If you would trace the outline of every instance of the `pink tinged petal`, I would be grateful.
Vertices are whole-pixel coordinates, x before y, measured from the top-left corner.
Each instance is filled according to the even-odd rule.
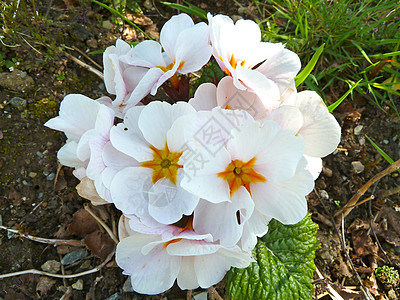
[[[305,161],[301,161],[295,175],[291,178],[278,183],[268,181],[264,183],[253,185],[251,188],[254,201],[257,209],[263,214],[269,217],[274,218],[284,224],[296,224],[304,218],[307,212],[307,203],[305,196],[311,192],[314,186],[314,181],[312,175],[304,169],[306,163]]]
[[[160,43],[170,59],[173,59],[176,51],[177,46],[179,46],[178,42],[178,38],[181,33],[186,29],[193,27],[194,23],[192,19],[186,14],[183,13],[178,15],[173,16],[170,20],[165,23],[161,30],[160,35]]]
[[[281,92],[286,88],[291,88],[294,84],[294,79],[301,67],[301,63],[299,58],[297,54],[291,51],[286,49],[282,49],[281,51],[274,53],[276,54],[271,56],[255,70],[258,71],[276,83],[280,88]]]
[[[183,151],[185,143],[185,130],[186,124],[192,120],[193,115],[196,111],[191,105],[185,102],[178,102],[172,106],[172,114],[171,118],[172,120],[172,124],[170,128],[167,133],[167,141],[168,147],[171,152],[179,152]]]
[[[255,121],[247,123],[232,130],[232,139],[228,140],[227,148],[233,160],[237,159],[246,162],[256,157],[258,161],[258,155],[268,147],[274,139],[280,130],[279,126],[273,122],[261,126],[259,122]]]
[[[158,42],[150,40],[146,40],[141,42],[134,47],[129,53],[121,58],[122,61],[132,66],[142,67],[149,68],[153,68],[157,66],[161,66],[166,67],[161,50],[161,46]]]
[[[199,286],[194,268],[194,262],[195,258],[193,257],[182,257],[181,265],[178,276],[177,277],[177,283],[180,289],[182,290],[186,289],[188,290],[192,290],[198,288]]]
[[[265,119],[274,121],[279,124],[281,128],[293,130],[294,132],[298,132],[303,125],[303,118],[302,114],[298,108],[293,106],[285,105],[284,105],[272,111]]]
[[[197,71],[203,67],[209,60],[211,56],[212,49],[209,43],[209,28],[206,24],[202,22],[197,24],[190,28],[186,29],[179,34],[177,41],[176,50],[174,56],[177,65],[184,63],[178,72],[184,74]]]
[[[236,69],[237,76],[243,84],[247,87],[248,91],[253,92],[263,101],[263,103],[267,110],[270,110],[277,107],[276,102],[280,100],[280,93],[278,85],[274,82],[259,72],[255,70],[244,68],[239,65]],[[235,86],[239,88],[237,84],[234,82]]]
[[[98,112],[97,118],[95,124],[95,129],[103,139],[109,139],[109,133],[111,128],[114,124],[115,114],[113,110],[109,108],[102,104]]]
[[[201,148],[196,149],[188,149],[182,154],[183,160],[183,164],[184,176],[181,182],[181,187],[200,198],[202,198],[214,203],[219,203],[225,201],[230,201],[230,194],[228,182],[217,175],[219,173],[225,170],[231,161],[230,155],[225,148],[222,148],[214,154],[210,154],[207,149]]]
[[[240,243],[241,248],[245,251],[250,251],[254,248],[257,243],[257,237],[262,237],[267,233],[268,229],[268,225],[271,219],[271,218],[261,214],[258,210],[254,210],[249,220],[244,224],[243,233],[241,238]]]
[[[189,100],[189,104],[190,104],[198,111],[206,110],[211,110],[218,105],[217,102],[216,91],[217,93],[217,88],[214,84],[210,83],[204,83],[199,86],[195,92],[194,97]]]
[[[248,253],[246,253],[240,250],[238,246],[234,248],[228,249],[221,248],[217,253],[208,255],[201,256],[195,257],[194,267],[199,284],[203,288],[207,288],[217,283],[222,280],[226,273],[232,266],[240,268],[244,268],[249,266],[249,263],[253,261]]]
[[[121,215],[121,216],[118,223],[118,234],[119,240],[121,240],[126,238],[131,235],[137,234],[137,232],[136,232],[130,227],[129,222],[130,219],[124,215]]]
[[[86,162],[85,165],[85,167],[78,167],[72,172],[75,177],[80,180],[82,180],[85,176],[86,178],[86,170],[85,168],[87,164]],[[61,161],[60,163],[62,164]]]
[[[162,240],[165,241],[169,239],[175,235],[176,231],[178,228],[174,226],[167,225],[161,224],[153,220],[153,222],[149,223],[143,223],[143,222],[140,218],[135,215],[126,215],[129,219],[129,226],[137,232],[147,234],[156,235],[160,235]]]
[[[149,189],[149,213],[155,220],[163,224],[172,224],[178,221],[182,218],[182,215],[191,215],[199,200],[198,197],[193,195],[180,187],[179,182],[176,185],[171,183],[169,179],[160,179]]]
[[[217,90],[217,100],[218,106],[224,108],[244,110],[248,112],[252,117],[256,119],[260,119],[264,117],[268,109],[264,106],[264,102],[254,93],[243,90],[239,90],[234,86],[232,77],[228,76],[222,78],[218,85]]]
[[[203,233],[211,233],[215,241],[219,240],[220,244],[227,247],[231,247],[237,244],[242,235],[243,229],[243,225],[250,217],[254,208],[254,204],[249,194],[245,188],[242,187],[232,195],[232,202],[224,202],[215,204],[202,200],[195,210],[194,217],[194,221],[193,225],[196,232]],[[238,215],[242,222],[238,222]]]
[[[90,148],[90,158],[88,166],[86,172],[88,178],[94,180],[95,180],[100,177],[101,180],[101,174],[105,168],[107,166],[105,166],[102,154],[104,146],[108,141],[99,137],[96,138],[92,139],[89,144]]]
[[[81,136],[87,131],[94,128],[97,117],[97,115],[101,105],[97,102],[85,96],[77,94],[70,94],[65,97],[61,103],[60,108],[59,116],[49,120],[44,125],[50,128],[70,134],[79,138]]]
[[[137,86],[144,76],[145,76],[149,69],[148,68],[140,67],[128,67],[123,73],[123,77],[125,82],[127,91],[132,92]]]
[[[221,247],[221,245],[216,244],[208,242],[201,240],[189,240],[183,239],[178,242],[169,244],[166,249],[168,254],[176,256],[199,256],[203,255],[212,254],[218,251]]]
[[[297,94],[295,104],[300,110],[303,116],[304,124],[298,133],[304,138],[306,143],[305,154],[315,157],[324,157],[333,152],[337,147],[340,142],[341,130],[340,126],[332,114],[328,110],[326,106],[316,92],[305,91]]]
[[[146,96],[151,92],[154,96],[157,91],[157,85],[160,78],[164,75],[164,71],[160,69],[155,67],[156,68],[149,69],[132,92],[129,97],[126,103],[125,111],[134,106]]]
[[[111,183],[114,177],[118,172],[119,170],[108,167],[106,167],[103,171],[101,175],[101,179],[103,184],[104,184],[105,188],[109,190],[111,186]],[[111,198],[111,194],[110,192],[110,196]]]
[[[113,103],[112,99],[106,96],[102,96],[104,97],[101,97],[95,100],[96,101],[101,104],[106,106],[110,108],[112,108],[112,101]]]
[[[322,170],[322,159],[318,157],[313,157],[306,155],[304,155],[304,157],[307,161],[307,166],[304,168],[312,174],[314,180],[316,180],[319,176]]]
[[[57,157],[60,163],[65,166],[76,168],[81,167],[85,167],[87,166],[87,162],[80,160],[77,156],[77,149],[78,145],[75,141],[71,141],[66,143],[63,147],[61,147],[57,154]]]
[[[77,151],[77,155],[80,160],[84,161],[90,158],[90,149],[89,144],[91,140],[98,138],[98,134],[96,130],[95,129],[91,129],[91,130],[86,131],[81,137],[78,143]]]
[[[146,255],[142,255],[140,250],[138,251],[144,243],[138,239],[138,235],[134,235],[122,240],[117,246],[116,259],[117,264],[124,269],[124,273],[131,275],[131,281],[132,287],[136,292],[144,294],[152,295],[161,293],[171,288],[179,273],[181,261],[181,257],[169,256],[162,244],[155,247]]]
[[[271,121],[267,121],[262,125],[266,135],[272,134],[274,137],[272,141],[267,145],[265,145],[265,149],[261,152],[259,154],[255,163],[255,171],[265,176],[268,182],[279,182],[291,178],[295,173],[299,160],[302,158],[304,150],[304,139],[300,136],[295,136],[295,132],[290,130],[280,129],[276,122]],[[278,127],[279,131],[276,131],[276,127]]]
[[[115,175],[110,187],[111,195],[115,206],[125,214],[133,214],[139,217],[145,224],[147,219],[148,220],[153,218],[149,215],[148,208],[148,191],[151,186],[151,182],[152,170],[147,168],[135,167],[129,167],[120,171]]]

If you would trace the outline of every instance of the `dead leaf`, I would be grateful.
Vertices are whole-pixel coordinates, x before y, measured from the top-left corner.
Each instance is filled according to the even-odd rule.
[[[41,277],[40,277],[39,281],[36,287],[36,293],[39,299],[40,298],[41,298],[47,295],[47,294],[51,289],[56,282],[56,280],[48,277],[43,277],[45,276]]]
[[[87,235],[84,239],[84,241],[87,247],[91,250],[92,254],[98,257],[103,261],[105,260],[110,253],[114,250],[115,244],[114,242],[107,233],[103,233],[99,230],[97,230]]]
[[[73,221],[68,227],[67,231],[71,234],[76,235],[80,237],[83,237],[97,230],[98,229],[98,225],[96,220],[84,209],[79,209],[73,216]]]
[[[11,188],[9,194],[8,199],[11,200],[14,206],[20,206],[22,203],[22,198],[20,194],[13,188]]]
[[[380,210],[378,214],[376,219],[376,223],[373,224],[376,235],[381,238],[385,240],[386,242],[395,246],[400,246],[400,212],[398,212],[392,208],[387,206],[383,206]]]
[[[93,181],[86,177],[85,176],[77,186],[76,185],[77,192],[80,196],[91,201],[93,205],[97,205],[108,204],[108,202],[107,202],[99,196],[95,188]]]
[[[150,18],[143,15],[144,14],[136,13],[126,13],[126,18],[131,21],[140,26],[148,26],[153,24],[153,22]]]

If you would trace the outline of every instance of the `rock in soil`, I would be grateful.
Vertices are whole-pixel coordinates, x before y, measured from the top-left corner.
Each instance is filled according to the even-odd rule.
[[[21,72],[20,70],[16,69],[11,73],[8,72],[4,72],[0,73],[0,86],[7,89],[14,90],[12,91],[24,92],[29,89],[34,85],[34,81],[32,77],[28,75],[26,75],[26,72]]]

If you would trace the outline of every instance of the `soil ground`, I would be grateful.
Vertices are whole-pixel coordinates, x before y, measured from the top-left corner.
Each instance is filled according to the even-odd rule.
[[[0,107],[0,224],[32,236],[78,240],[86,235],[80,231],[88,228],[70,229],[74,213],[81,211],[86,200],[79,197],[74,187],[79,183],[72,175],[71,170],[65,167],[58,171],[57,152],[65,141],[65,135],[42,126],[47,120],[57,115],[60,102],[67,94],[78,93],[95,99],[106,93],[102,80],[67,57],[66,52],[89,64],[93,65],[85,56],[72,48],[80,49],[83,53],[103,49],[115,43],[122,31],[126,39],[139,42],[144,37],[131,28],[126,30],[114,24],[110,13],[90,2],[83,5],[70,1],[53,1],[51,6],[40,3],[39,12],[51,21],[48,27],[39,22],[35,25],[42,37],[40,41],[16,39],[16,47],[1,45],[1,51],[8,60],[15,58],[19,65],[15,65],[13,74],[5,68],[1,69]],[[366,134],[394,159],[399,158],[399,118],[386,106],[382,112],[367,96],[356,95],[353,100],[347,99],[334,113],[342,127],[342,141],[337,151],[324,159],[324,169],[316,183],[315,191],[309,195],[309,210],[319,227],[318,238],[321,242],[321,247],[317,252],[316,261],[317,269],[328,279],[324,281],[315,276],[315,297],[329,299],[326,295],[328,281],[348,299],[363,297],[358,288],[359,282],[346,256],[336,230],[342,230],[332,223],[333,214],[350,199],[362,185],[388,165],[365,138]],[[397,284],[387,287],[375,279],[374,270],[377,266],[389,265],[398,268],[400,249],[399,234],[400,224],[398,214],[399,196],[395,194],[382,201],[375,201],[371,208],[368,202],[354,209],[345,220],[345,238],[350,257],[363,282],[371,291],[377,299],[397,298]],[[0,279],[0,299],[119,299],[186,299],[188,292],[179,290],[176,286],[162,295],[154,296],[142,296],[129,291],[124,284],[127,278],[112,261],[98,272],[78,278],[64,280],[29,274],[4,279]],[[60,261],[64,255],[80,247],[43,245],[2,229],[0,233],[0,274],[29,269],[39,269],[48,261]],[[166,8],[157,2],[145,1],[144,13],[148,18],[141,18],[147,33],[156,37],[162,25],[175,11]],[[104,252],[88,251],[76,262],[65,266],[64,274],[73,274],[89,270],[101,264],[109,250],[105,248]],[[232,5],[230,1],[202,4],[202,8],[213,13],[238,14],[239,3]],[[378,195],[397,186],[400,181],[400,175],[395,172],[379,181],[374,194]],[[100,208],[94,211],[113,229],[119,216],[115,210]],[[224,296],[224,281],[215,287],[219,295]],[[373,230],[369,230],[370,210],[375,218]],[[102,54],[89,56],[101,66]],[[334,102],[339,96],[330,93],[328,103]],[[95,228],[95,232],[103,239],[105,234]],[[62,52],[56,47],[66,45]],[[366,197],[371,195],[371,191],[366,193]],[[210,293],[209,298],[217,297]]]

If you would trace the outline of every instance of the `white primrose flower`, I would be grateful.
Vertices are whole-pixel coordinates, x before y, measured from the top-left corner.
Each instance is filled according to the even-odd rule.
[[[184,141],[180,133],[182,128],[177,127],[171,128],[176,118],[196,112],[192,106],[184,102],[179,102],[173,105],[166,102],[155,101],[144,107],[134,107],[127,111],[124,121],[111,129],[111,143],[116,149],[138,161],[140,165],[135,167],[128,166],[117,173],[111,183],[111,194],[114,204],[126,215],[136,214],[145,224],[153,224],[157,222],[165,224],[170,224],[176,222],[184,215],[191,215],[198,202],[199,198],[186,191],[180,186],[183,176],[181,157],[183,150]]]
[[[340,142],[341,132],[340,126],[333,115],[329,112],[321,97],[316,92],[310,91],[303,91],[293,95],[284,103],[284,105],[273,111],[265,119],[274,120],[283,128],[292,130],[305,139],[305,145],[304,156],[308,163],[307,168],[313,175],[316,180],[322,169],[322,158],[333,152],[337,147]]]
[[[153,228],[138,224],[139,220],[134,217],[129,221],[122,215],[119,225],[119,234],[120,240],[116,250],[116,262],[124,271],[123,273],[130,276],[133,290],[139,293],[151,295],[161,293],[171,288],[176,279],[178,286],[182,289],[208,288],[222,280],[228,270],[232,267],[245,268],[253,261],[249,253],[242,251],[238,246],[224,247],[214,242],[211,234],[199,234],[194,231],[192,225],[192,217],[184,217],[180,226],[166,225],[160,228]]]
[[[215,108],[210,112],[202,111],[190,117],[185,135],[186,139],[193,138],[191,145],[196,153],[203,158],[201,165],[199,159],[190,163],[185,161],[183,167],[186,175],[180,184],[183,188],[203,199],[199,203],[194,212],[193,228],[200,233],[209,233],[224,246],[234,246],[242,237],[244,230],[246,234],[241,242],[244,250],[249,250],[255,245],[256,235],[261,236],[266,232],[270,218],[274,218],[285,224],[295,224],[305,217],[307,210],[307,204],[305,196],[312,191],[314,184],[311,174],[304,169],[305,163],[302,159],[304,152],[304,139],[300,136],[296,136],[295,132],[281,128],[276,122],[266,121],[262,124],[254,120],[247,114],[247,120],[237,123],[233,114],[238,112]],[[219,137],[209,137],[210,133],[214,133]],[[188,156],[187,149],[182,156]],[[223,120],[230,119],[231,123]],[[206,139],[201,138],[208,135]]]
[[[194,24],[191,18],[185,14],[180,14],[173,17],[165,23],[160,33],[160,43],[149,40],[141,42],[133,48],[125,55],[121,57],[121,61],[136,68],[130,70],[129,76],[135,77],[135,83],[139,77],[139,82],[130,95],[125,107],[125,111],[133,106],[150,93],[155,95],[159,87],[168,80],[177,89],[179,85],[179,80],[176,73],[185,74],[197,71],[210,60],[211,52],[211,47],[209,43],[209,27],[203,22]]]
[[[247,89],[252,92],[256,93],[260,98],[264,98],[264,93],[269,90],[264,88],[278,86],[283,100],[296,91],[294,79],[300,69],[301,65],[299,57],[293,52],[284,48],[283,44],[261,42],[261,32],[258,25],[254,21],[248,20],[239,20],[234,24],[232,20],[228,16],[220,15],[213,16],[208,14],[209,23],[211,34],[211,41],[213,48],[213,55],[221,68],[224,72],[233,78],[235,86],[239,89],[243,90]]]
[[[103,116],[109,114],[109,108],[83,95],[77,94],[70,94],[63,99],[60,105],[59,116],[48,120],[44,125],[55,130],[61,131],[65,133],[67,137],[67,143],[58,151],[57,156],[61,164],[70,167],[75,168],[74,174],[79,180],[86,176],[86,167],[88,166],[90,155],[89,141],[95,130],[96,126],[101,126],[103,120]]]
[[[202,83],[197,89],[193,98],[188,101],[196,110],[212,110],[213,108],[218,106],[222,108],[236,110],[234,109],[244,110],[250,114],[254,119],[259,120],[266,117],[267,113],[281,105],[280,95],[278,90],[269,86],[264,87],[267,89],[271,88],[262,95],[268,95],[268,97],[260,98],[257,94],[244,90],[238,89],[233,83],[233,78],[229,76],[225,76],[220,81],[217,86],[211,83]]]

